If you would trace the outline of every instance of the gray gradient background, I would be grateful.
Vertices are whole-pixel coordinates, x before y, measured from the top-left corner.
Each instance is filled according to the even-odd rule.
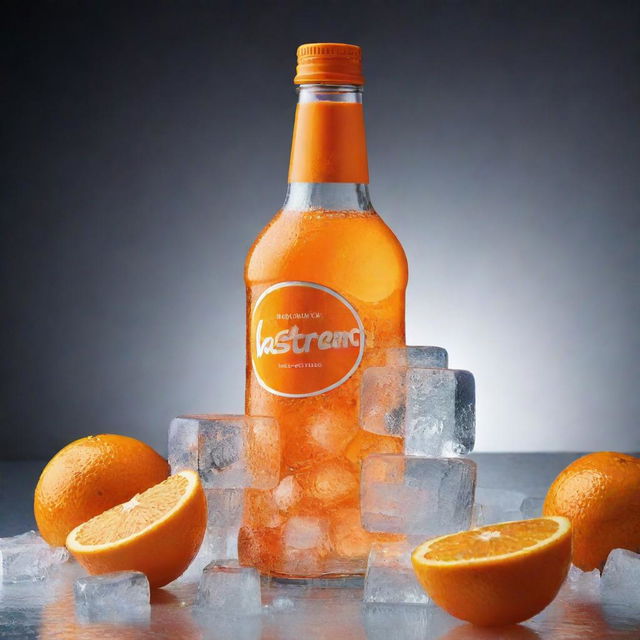
[[[46,458],[73,438],[104,431],[137,435],[164,452],[169,418],[186,411],[240,412],[243,406],[244,336],[243,260],[251,242],[281,203],[284,191],[295,96],[291,83],[296,45],[310,40],[348,41],[363,46],[367,82],[366,111],[374,203],[405,246],[410,266],[407,330],[409,343],[446,345],[453,366],[473,370],[478,386],[478,450],[640,450],[638,338],[639,323],[640,5],[636,2],[329,2],[231,3],[142,2],[12,3],[3,15],[1,208],[3,223],[0,251],[3,295],[0,421],[2,458]]]

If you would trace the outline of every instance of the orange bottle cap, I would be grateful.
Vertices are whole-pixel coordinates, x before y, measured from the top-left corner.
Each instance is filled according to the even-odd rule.
[[[354,45],[337,43],[312,43],[301,45],[297,50],[297,73],[294,79],[294,84],[301,84],[364,85],[364,79],[362,75],[361,52],[360,47]]]

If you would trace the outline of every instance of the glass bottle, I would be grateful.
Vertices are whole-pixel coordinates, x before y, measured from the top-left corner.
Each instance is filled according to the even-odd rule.
[[[361,527],[359,509],[359,472],[362,459],[373,452],[401,452],[401,440],[361,431],[358,422],[360,380],[364,368],[380,363],[381,349],[405,345],[405,292],[408,274],[406,258],[402,246],[371,205],[362,99],[360,47],[338,44],[310,44],[298,48],[298,71],[295,81],[299,86],[287,193],[284,204],[255,241],[246,259],[247,325],[246,413],[276,417],[282,432],[281,483],[271,491],[246,491],[244,520],[239,539],[240,562],[257,566],[262,573],[291,579],[363,574],[371,542],[393,538],[365,532]]]

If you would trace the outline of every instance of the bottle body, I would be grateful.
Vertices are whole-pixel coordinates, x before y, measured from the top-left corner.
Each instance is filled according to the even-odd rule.
[[[301,85],[295,119],[287,197],[282,208],[262,232],[248,253],[245,268],[247,303],[246,414],[274,416],[280,425],[282,452],[279,484],[271,490],[246,489],[244,515],[237,545],[241,563],[255,566],[264,574],[294,579],[363,574],[371,542],[397,539],[393,536],[368,533],[360,526],[360,463],[370,453],[399,453],[402,449],[402,439],[369,433],[359,428],[360,381],[365,367],[382,364],[385,348],[403,346],[407,263],[401,244],[374,210],[369,200],[367,158],[362,100],[360,50],[353,45],[320,44],[304,45],[298,51],[298,71],[295,82]]]
[[[406,259],[401,246],[391,231],[373,210],[284,209],[279,212],[254,243],[246,262],[245,278],[247,291],[247,355],[246,410],[248,414],[274,416],[280,424],[282,436],[281,484],[272,491],[247,491],[244,522],[239,541],[240,560],[257,566],[262,573],[285,577],[313,577],[363,573],[370,544],[382,538],[366,532],[361,528],[359,506],[359,475],[362,458],[373,452],[400,452],[402,445],[400,439],[370,434],[359,429],[359,394],[362,371],[368,366],[375,366],[380,348],[404,346],[404,299],[407,280]],[[261,295],[272,286],[291,282],[314,283],[337,293],[353,306],[364,327],[364,346],[362,358],[353,374],[330,391],[304,397],[285,397],[272,393],[260,384],[252,363],[256,338],[251,332],[253,311]],[[311,304],[305,311],[313,314],[315,306]],[[295,313],[304,313],[303,307],[296,307]]]

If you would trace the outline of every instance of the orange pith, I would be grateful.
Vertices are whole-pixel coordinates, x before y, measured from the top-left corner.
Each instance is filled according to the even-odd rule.
[[[206,528],[207,509],[205,495],[197,475],[190,471],[184,471],[135,496],[127,502],[110,509],[73,529],[67,538],[67,546],[76,559],[90,574],[95,574],[121,570],[137,570],[146,573],[152,587],[162,586],[180,576],[188,566],[200,547]]]
[[[585,572],[602,567],[610,551],[615,548],[624,548],[636,551],[640,550],[640,458],[615,452],[597,452],[583,456],[566,467],[553,482],[547,493],[543,509],[543,515],[560,515],[571,519],[573,531],[573,563]]]
[[[423,543],[412,553],[412,561],[417,577],[434,602],[454,616],[480,626],[491,626],[513,624],[527,619],[539,612],[553,600],[566,576],[571,560],[571,524],[566,518],[559,517],[502,523],[440,537]]]

